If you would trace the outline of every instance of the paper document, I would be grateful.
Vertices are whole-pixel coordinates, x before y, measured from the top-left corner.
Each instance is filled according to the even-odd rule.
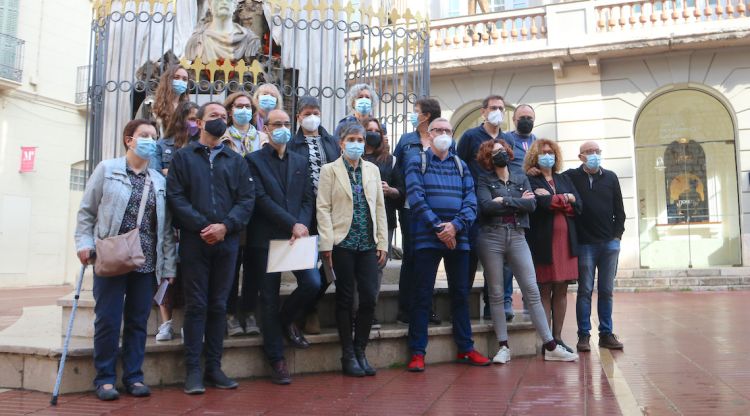
[[[266,273],[313,269],[317,266],[318,254],[318,235],[306,237],[296,239],[294,244],[290,244],[290,240],[270,240],[267,267]]]
[[[166,292],[169,285],[169,283],[168,279],[162,279],[156,293],[153,298],[157,305],[162,305],[163,303]]]

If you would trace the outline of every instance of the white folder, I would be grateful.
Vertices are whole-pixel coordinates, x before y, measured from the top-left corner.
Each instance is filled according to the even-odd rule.
[[[304,270],[316,268],[318,259],[318,235],[313,236],[297,238],[294,243],[290,245],[290,240],[270,240],[269,247],[267,267],[266,273],[284,272],[287,271]]]

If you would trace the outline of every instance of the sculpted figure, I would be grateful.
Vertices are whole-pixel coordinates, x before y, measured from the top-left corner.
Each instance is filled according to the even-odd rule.
[[[203,62],[207,62],[222,58],[239,59],[244,58],[248,60],[259,52],[260,44],[260,38],[253,32],[232,21],[235,8],[234,0],[210,0],[210,18],[193,33],[187,43],[185,50],[185,57],[192,60],[199,56]]]

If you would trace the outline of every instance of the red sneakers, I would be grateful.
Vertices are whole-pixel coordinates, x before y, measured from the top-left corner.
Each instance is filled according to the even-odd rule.
[[[491,360],[481,354],[475,350],[471,351],[457,354],[457,362],[462,363],[466,363],[475,366],[487,366],[491,364]]]
[[[406,369],[411,372],[423,372],[425,369],[424,355],[418,354],[413,354],[409,363]]]

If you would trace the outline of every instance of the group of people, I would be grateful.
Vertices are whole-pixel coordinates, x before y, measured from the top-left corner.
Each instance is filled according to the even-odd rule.
[[[239,385],[221,370],[224,335],[260,334],[274,384],[290,384],[291,378],[284,356],[284,338],[294,348],[310,348],[304,333],[320,332],[316,306],[335,276],[335,316],[341,347],[342,372],[357,377],[377,374],[365,355],[383,273],[399,218],[402,237],[403,258],[399,287],[399,320],[409,324],[410,371],[424,371],[429,322],[436,319],[432,310],[432,295],[440,261],[444,262],[451,299],[451,317],[458,361],[480,366],[510,361],[506,320],[512,319],[512,275],[519,282],[525,305],[544,344],[544,360],[575,361],[578,355],[561,340],[568,282],[578,281],[578,351],[589,351],[591,295],[595,271],[599,270],[598,300],[600,347],[623,348],[612,331],[612,289],[625,215],[617,175],[600,167],[601,152],[594,141],[581,145],[581,167],[560,173],[563,159],[557,142],[533,137],[534,111],[528,104],[515,107],[515,132],[505,133],[500,128],[505,108],[503,97],[492,95],[483,101],[483,124],[466,132],[456,146],[452,124],[442,116],[438,100],[419,98],[409,119],[415,131],[401,136],[391,156],[385,126],[373,115],[378,93],[368,84],[355,84],[346,96],[351,113],[337,124],[332,136],[321,124],[321,106],[314,96],[299,97],[294,116],[285,112],[281,93],[271,84],[260,85],[252,96],[241,91],[228,96],[223,103],[209,102],[199,106],[187,100],[186,71],[178,66],[166,69],[158,88],[169,97],[156,97],[157,108],[172,108],[173,112],[129,121],[122,134],[125,157],[102,161],[90,175],[79,210],[76,237],[77,255],[84,266],[94,259],[96,243],[137,230],[145,261],[132,271],[115,276],[94,275],[95,320],[94,353],[96,395],[103,400],[117,400],[115,363],[122,356],[122,381],[128,394],[139,397],[151,394],[141,371],[155,286],[169,282],[156,341],[173,339],[172,309],[180,296],[184,305],[185,393],[200,394],[209,386],[231,390]],[[298,286],[281,301],[281,273],[266,273],[270,240],[294,240],[317,234],[321,267],[293,271]],[[489,309],[500,348],[492,361],[473,348],[468,298],[479,262],[483,265]],[[291,132],[291,116],[296,117],[297,132]]]

